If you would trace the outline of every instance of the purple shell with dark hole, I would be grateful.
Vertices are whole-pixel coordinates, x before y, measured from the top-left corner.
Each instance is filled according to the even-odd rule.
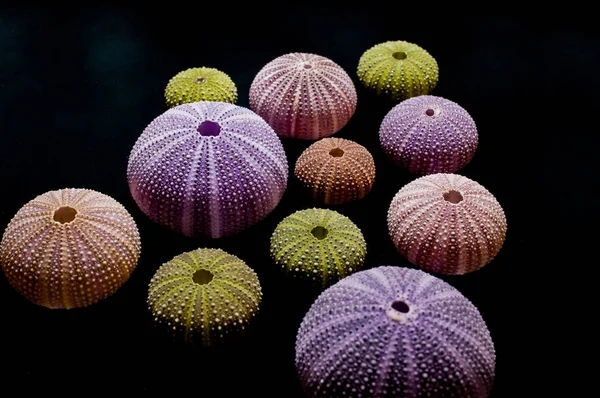
[[[171,108],[151,122],[138,139],[130,153],[127,176],[131,194],[142,211],[154,221],[187,236],[202,236],[216,238],[235,234],[253,225],[268,215],[278,204],[286,188],[288,175],[288,164],[280,139],[266,122],[251,110],[231,104],[218,102],[197,102]]]
[[[408,99],[395,106],[384,118],[379,131],[380,143],[385,153],[396,165],[406,168],[411,173],[419,175],[438,173],[453,173],[463,168],[472,160],[478,145],[478,135],[475,123],[467,111],[454,102],[440,97],[425,95]]]
[[[336,397],[340,396],[367,397],[487,397],[492,387],[495,374],[495,349],[488,330],[477,308],[457,290],[445,282],[420,270],[390,266],[381,266],[350,275],[325,290],[317,299],[303,319],[296,339],[296,367],[304,390],[312,397]]]

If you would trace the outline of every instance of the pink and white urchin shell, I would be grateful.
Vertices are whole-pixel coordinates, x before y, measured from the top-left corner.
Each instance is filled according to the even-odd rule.
[[[504,243],[507,225],[503,209],[493,195],[477,182],[456,174],[434,174],[419,178],[405,185],[394,197],[389,208],[387,219],[390,236],[399,252],[411,262],[430,272],[449,274],[463,274],[477,270],[490,262],[497,254]]]
[[[404,167],[411,173],[421,175],[439,173],[453,173],[464,167],[472,160],[478,145],[478,135],[475,123],[467,111],[457,104],[449,100],[439,97],[426,95],[409,98],[395,106],[384,118],[379,131],[380,143],[385,153],[396,165]]]
[[[231,104],[218,102],[196,102],[171,108],[151,122],[138,139],[130,154],[127,172],[127,176],[131,194],[142,211],[154,221],[187,236],[203,236],[215,238],[234,234],[248,228],[264,218],[277,206],[286,188],[288,175],[288,165],[281,141],[268,124],[251,110]]]
[[[281,137],[309,140],[315,140],[332,135],[345,126],[355,112],[357,101],[357,94],[351,78],[341,67],[329,59],[318,55],[305,53],[291,53],[279,57],[265,65],[259,72],[252,83],[249,96],[251,109],[265,119]]]
[[[325,290],[312,305],[302,321],[296,340],[296,367],[303,389],[312,397],[462,397],[487,397],[492,387],[495,374],[495,349],[487,327],[477,308],[457,290],[445,282],[420,270],[389,266],[381,266],[350,275]]]

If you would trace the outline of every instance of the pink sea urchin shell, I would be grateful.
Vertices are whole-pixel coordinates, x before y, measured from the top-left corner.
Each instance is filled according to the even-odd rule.
[[[127,175],[131,193],[141,210],[154,221],[187,236],[204,236],[216,238],[237,233],[263,219],[277,206],[287,186],[288,166],[283,147],[278,137],[265,121],[249,109],[231,104],[216,102],[196,102],[171,108],[151,122],[138,139],[130,154]]]
[[[270,124],[280,137],[314,140],[332,135],[344,127],[355,112],[357,101],[356,91],[352,80],[341,67],[329,59],[318,55],[305,53],[291,53],[279,57],[265,65],[256,76],[250,88],[250,107]]]
[[[488,396],[494,382],[496,357],[493,342],[484,320],[475,306],[458,291],[447,283],[420,270],[389,266],[381,266],[352,274],[328,288],[319,296],[305,316],[297,333],[296,346],[296,367],[303,389],[312,397],[460,397],[483,398]]]
[[[477,270],[490,262],[498,253],[504,242],[507,226],[506,219],[502,208],[494,196],[478,183],[460,175],[452,174],[433,174],[416,179],[403,187],[392,200],[387,217],[389,233],[398,251],[411,262],[428,271],[449,274],[463,274]]]
[[[467,111],[457,104],[449,100],[439,97],[426,95],[409,98],[395,106],[385,117],[381,125],[379,134],[381,146],[386,154],[394,163],[407,169],[414,174],[454,173],[468,164],[473,157],[478,145],[478,136],[475,123]]]
[[[140,238],[134,220],[123,206],[107,195],[88,189],[63,189],[42,194],[24,205],[11,220],[5,231],[0,247],[0,262],[9,282],[16,290],[33,303],[50,308],[72,308],[89,306],[111,295],[125,283],[136,266],[141,250]]]

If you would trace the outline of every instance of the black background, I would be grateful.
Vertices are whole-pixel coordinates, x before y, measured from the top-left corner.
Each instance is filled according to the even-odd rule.
[[[439,61],[440,80],[432,94],[454,100],[469,112],[478,126],[479,146],[472,163],[458,172],[480,183],[494,194],[505,210],[508,226],[506,242],[496,258],[481,270],[464,276],[440,276],[467,296],[479,309],[488,326],[497,352],[496,379],[492,397],[528,396],[529,388],[540,389],[532,380],[541,358],[535,348],[540,336],[532,327],[539,326],[537,288],[545,283],[544,273],[559,256],[548,262],[533,252],[545,219],[550,214],[556,229],[571,217],[566,208],[590,206],[592,191],[577,170],[592,169],[595,147],[590,134],[584,134],[586,117],[598,112],[598,37],[591,20],[469,17],[400,18],[392,13],[386,16],[344,15],[326,11],[320,16],[292,10],[282,15],[240,18],[197,14],[193,9],[170,11],[167,3],[159,12],[142,14],[114,9],[53,13],[43,10],[2,10],[0,16],[0,225],[5,226],[21,206],[43,192],[69,187],[93,189],[108,194],[124,205],[136,219],[142,240],[142,257],[128,282],[113,296],[86,309],[51,310],[31,304],[10,287],[4,275],[0,276],[0,333],[2,370],[0,384],[23,393],[135,392],[146,396],[156,392],[205,396],[302,396],[294,365],[295,332],[319,290],[284,277],[269,258],[269,238],[277,223],[296,210],[320,205],[303,193],[293,175],[294,162],[310,142],[284,140],[290,171],[287,190],[279,206],[262,222],[240,234],[217,240],[185,238],[154,224],[139,211],[128,190],[125,173],[130,149],[147,124],[167,109],[163,97],[167,81],[180,70],[200,66],[214,67],[227,73],[238,86],[238,105],[248,106],[248,91],[253,78],[263,65],[286,52],[310,52],[329,57],[347,71],[357,86],[358,106],[354,117],[336,136],[357,141],[369,149],[377,162],[374,190],[361,201],[332,208],[351,218],[363,231],[369,248],[365,267],[381,265],[413,266],[398,254],[387,234],[386,213],[393,194],[415,177],[390,164],[378,145],[378,125],[394,104],[371,94],[358,83],[356,68],[361,54],[373,45],[387,40],[406,40],[422,46]],[[200,247],[218,247],[245,260],[258,274],[264,294],[260,310],[247,334],[221,348],[209,349],[172,343],[153,323],[146,304],[148,282],[157,268],[175,255]],[[571,192],[541,201],[538,197],[558,185]]]

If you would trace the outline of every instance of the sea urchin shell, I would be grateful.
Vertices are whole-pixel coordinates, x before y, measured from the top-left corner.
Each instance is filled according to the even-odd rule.
[[[396,165],[404,167],[410,172],[415,174],[454,173],[468,164],[473,157],[478,145],[478,136],[475,123],[467,111],[455,103],[444,98],[433,96],[418,96],[402,102],[394,107],[385,117],[380,127],[379,135],[381,145],[385,153]]]
[[[202,101],[209,101],[235,103],[237,99],[237,89],[234,83],[228,75],[216,69],[204,67],[198,68],[191,68],[178,73],[168,82],[165,92],[165,98],[168,107],[172,107],[187,103]]]
[[[438,65],[434,58],[426,51],[417,45],[403,41],[388,41],[374,46],[368,50],[361,56],[358,66],[358,78],[365,86],[375,90],[378,95],[384,94],[396,102],[415,96],[429,94],[437,84],[438,78]]]
[[[445,282],[419,270],[388,266],[382,266],[353,274],[330,287],[319,296],[303,319],[296,339],[296,368],[305,391],[312,397],[362,396],[367,397],[487,397],[491,389],[495,373],[495,350],[487,327],[477,308],[457,290]]]
[[[168,325],[177,339],[182,338],[187,342],[200,342],[204,345],[211,345],[223,340],[228,334],[242,332],[258,310],[262,295],[259,281],[253,270],[237,257],[218,249],[198,249],[177,256],[159,268],[151,280],[149,287],[148,304],[156,322]]]
[[[478,183],[460,175],[450,174],[433,174],[416,179],[403,187],[394,197],[389,208],[387,219],[390,236],[399,252],[411,262],[428,271],[447,274],[463,274],[477,270],[491,261],[499,251],[503,244],[507,228],[506,219],[502,208],[494,196]]]
[[[271,258],[288,274],[312,280],[325,287],[354,272],[361,268],[366,255],[366,243],[360,230],[350,219],[335,211],[324,209],[308,209],[298,211],[287,217],[278,224],[271,238]]]
[[[373,158],[366,148],[352,141],[339,138],[324,138],[310,145],[301,155],[296,162],[295,171],[296,176],[307,190],[311,191],[313,198],[326,204],[339,204],[361,199],[371,190],[375,176],[375,166]]]
[[[24,205],[11,220],[5,231],[0,247],[0,262],[10,284],[21,294],[33,303],[50,308],[73,308],[89,306],[115,293],[127,280],[137,264],[141,247],[140,238],[134,220],[123,206],[109,196],[88,189],[63,189],[42,194]]]
[[[141,210],[153,220],[187,236],[205,236],[216,238],[236,233],[260,221],[276,207],[287,187],[288,167],[283,147],[278,137],[264,120],[248,109],[230,104],[215,102],[198,102],[171,108],[151,122],[138,139],[130,154],[127,175],[131,193]]]
[[[355,112],[357,101],[356,91],[352,80],[341,67],[329,59],[318,55],[303,53],[291,53],[279,57],[265,65],[256,76],[250,88],[250,107],[270,124],[277,134],[283,137],[310,140],[314,140],[332,135],[344,127]]]

